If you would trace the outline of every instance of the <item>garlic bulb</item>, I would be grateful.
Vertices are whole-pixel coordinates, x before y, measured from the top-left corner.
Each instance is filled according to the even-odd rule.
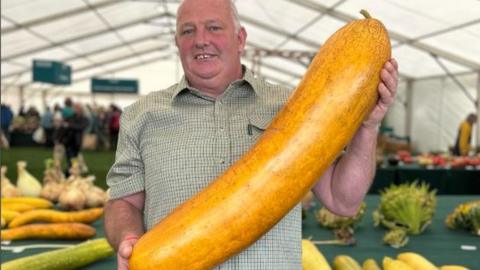
[[[24,161],[18,161],[17,163],[18,175],[17,181],[17,185],[23,196],[32,197],[39,197],[42,187],[42,186],[39,181],[26,170],[26,162]]]
[[[75,185],[72,185],[72,183],[68,183],[67,187],[63,190],[58,199],[59,205],[62,209],[69,210],[80,210],[85,208],[86,198],[84,192]]]
[[[7,167],[5,166],[1,166],[1,197],[6,197],[4,198],[11,197],[16,197],[21,196],[21,193],[19,189],[14,185],[10,182],[10,180],[6,177]]]
[[[57,202],[61,193],[64,189],[65,177],[61,169],[60,163],[58,160],[54,161],[53,159],[46,159],[45,164],[46,168],[44,172],[44,177],[43,182],[44,184],[40,194],[40,197],[47,199],[53,202]]]

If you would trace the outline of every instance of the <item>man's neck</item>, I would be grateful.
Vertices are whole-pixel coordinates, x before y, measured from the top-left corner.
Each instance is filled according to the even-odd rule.
[[[192,87],[198,90],[202,93],[208,96],[213,98],[217,98],[223,94],[226,91],[230,84],[234,82],[243,78],[245,70],[243,66],[242,66],[240,70],[236,75],[231,78],[228,79],[220,82],[211,82],[207,81],[194,84],[187,79],[188,84]]]

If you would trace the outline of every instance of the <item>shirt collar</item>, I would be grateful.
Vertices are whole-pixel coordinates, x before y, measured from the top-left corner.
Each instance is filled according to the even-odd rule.
[[[234,83],[245,82],[249,84],[257,96],[258,95],[260,94],[260,87],[259,78],[254,76],[253,72],[247,68],[243,65],[242,64],[243,74],[244,72],[243,78],[232,83]],[[185,90],[192,90],[188,84],[187,80],[186,79],[184,74],[178,83],[173,89],[173,90],[171,98],[172,103],[176,97],[182,92]]]

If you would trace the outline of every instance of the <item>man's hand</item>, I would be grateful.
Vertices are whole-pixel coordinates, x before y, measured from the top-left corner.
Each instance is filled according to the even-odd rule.
[[[380,123],[386,114],[389,108],[393,103],[397,91],[398,81],[398,63],[393,58],[386,62],[381,72],[381,81],[378,87],[379,98],[377,103],[374,108],[370,114],[362,124],[363,127],[372,128],[376,128]]]
[[[118,265],[117,269],[120,270],[128,270],[129,268],[129,259],[131,255],[133,248],[134,244],[138,241],[139,238],[135,236],[126,236],[120,243],[117,254],[117,265]]]

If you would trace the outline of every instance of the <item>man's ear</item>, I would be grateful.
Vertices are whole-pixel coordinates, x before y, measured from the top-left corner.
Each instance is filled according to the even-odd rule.
[[[174,38],[176,47],[178,48],[179,47],[178,44],[179,46],[178,42],[177,37],[178,39],[178,36],[175,32]]]
[[[238,32],[237,36],[239,43],[239,51],[240,55],[244,51],[246,44],[247,33],[245,28],[243,27],[241,27]]]

